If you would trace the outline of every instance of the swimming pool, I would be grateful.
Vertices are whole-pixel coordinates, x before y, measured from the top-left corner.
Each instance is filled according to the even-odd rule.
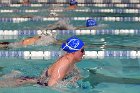
[[[70,17],[70,23],[76,26],[80,26],[85,25],[85,19],[84,17],[96,17],[98,24],[107,24],[108,26],[94,33],[90,29],[90,33],[83,34],[81,29],[82,34],[78,33],[72,33],[66,34],[66,32],[63,32],[63,37],[61,31],[56,38],[64,40],[68,37],[73,36],[71,35],[76,35],[84,41],[87,46],[85,49],[86,51],[95,51],[88,56],[88,52],[85,58],[81,62],[77,64],[80,70],[82,75],[84,78],[78,82],[78,87],[59,88],[58,90],[40,86],[36,85],[29,85],[12,88],[0,88],[1,93],[40,93],[44,92],[63,93],[69,93],[73,92],[80,93],[78,92],[85,93],[85,92],[92,93],[139,93],[140,82],[139,77],[140,79],[140,70],[139,63],[140,65],[139,54],[140,41],[139,36],[139,19],[130,19],[133,17],[138,17],[139,13],[110,13],[97,13],[97,10],[96,13],[90,12],[79,12],[67,11],[67,13],[59,12],[67,17]],[[55,61],[58,57],[58,55],[50,55],[52,59],[48,59],[40,56],[37,60],[30,57],[25,58],[25,56],[21,54],[25,51],[60,51],[60,45],[52,45],[46,46],[32,46],[14,49],[4,50],[1,49],[0,56],[1,57],[0,62],[0,75],[2,80],[2,76],[19,70],[21,75],[27,76],[36,77],[40,75],[42,70],[47,66],[47,67]],[[19,13],[10,13],[12,14],[5,13],[1,13],[0,17],[3,18],[4,16],[7,18],[11,18],[26,14],[31,15],[39,16],[39,20],[28,20],[21,22],[14,23],[13,21],[7,21],[8,19],[1,20],[0,25],[1,33],[2,33],[0,41],[7,41],[11,42],[18,41],[26,37],[29,37],[38,33],[32,33],[34,34],[26,33],[19,33],[27,30],[34,31],[44,28],[49,24],[55,23],[59,19],[53,20],[50,19],[46,21],[42,20],[42,16],[44,17],[48,16],[49,12],[47,12],[46,7],[41,7],[39,12],[33,13],[26,13],[22,10],[27,9],[37,9],[35,8],[25,7],[20,7],[23,13],[17,12]],[[19,30],[18,35],[14,36],[11,36],[11,38],[5,38],[7,34],[5,31],[10,31],[11,29],[12,33],[15,30]],[[105,20],[100,17],[121,17],[123,18],[118,21],[111,21],[115,18],[106,18],[110,20]],[[101,9],[103,8],[88,6],[86,7],[81,7],[82,9]],[[106,79],[102,79],[104,78],[97,76],[101,74],[109,77]],[[19,10],[17,8],[3,7],[3,9],[12,9]],[[73,18],[76,17],[83,17],[84,19],[80,20],[75,20],[79,18]],[[108,7],[115,9],[123,9],[125,8],[120,8]],[[123,78],[131,78],[131,80],[126,80]],[[11,54],[12,51],[14,51],[14,54]],[[103,55],[104,51],[109,51],[104,53]],[[128,32],[129,33],[125,33],[125,31]],[[26,56],[31,56],[27,54]],[[124,18],[127,16],[128,18]],[[119,53],[116,51],[120,51]],[[133,53],[133,55],[130,54]],[[109,8],[104,8],[107,9]]]

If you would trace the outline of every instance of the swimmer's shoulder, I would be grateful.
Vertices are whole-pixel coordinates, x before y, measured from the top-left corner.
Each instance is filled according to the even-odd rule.
[[[55,64],[53,64],[55,68],[62,67],[69,67],[69,63],[68,59],[65,58],[65,56],[63,56],[57,60]]]

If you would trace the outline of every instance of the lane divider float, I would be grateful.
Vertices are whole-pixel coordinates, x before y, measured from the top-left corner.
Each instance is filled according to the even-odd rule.
[[[61,51],[0,51],[0,58],[12,58],[10,57],[14,58],[18,58],[31,59],[50,59],[57,58],[63,54]],[[94,59],[98,58],[100,59],[108,57],[119,57],[123,58],[121,57],[128,58],[140,58],[140,51],[85,51],[85,55],[84,58],[87,59]]]

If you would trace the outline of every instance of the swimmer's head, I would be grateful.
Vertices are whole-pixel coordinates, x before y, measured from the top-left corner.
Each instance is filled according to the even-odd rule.
[[[70,0],[70,5],[77,5],[79,3],[75,0]]]
[[[98,26],[97,25],[97,24],[96,20],[92,19],[88,19],[86,22],[86,27]]]
[[[81,49],[84,45],[83,41],[76,37],[70,37],[70,38],[66,40],[66,42],[62,44],[62,49],[68,53],[72,53],[77,51]]]

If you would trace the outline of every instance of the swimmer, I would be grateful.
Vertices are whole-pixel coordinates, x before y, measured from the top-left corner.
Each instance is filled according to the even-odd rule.
[[[79,3],[75,0],[70,0],[70,5],[64,10],[73,10],[77,9],[77,4]]]
[[[60,42],[56,40],[56,32],[51,32],[47,31],[46,33],[42,32],[43,33],[39,36],[30,37],[18,42],[1,42],[0,45],[1,50],[2,49],[17,48],[26,47],[30,45],[46,45],[58,43]]]
[[[19,78],[10,78],[2,80],[0,80],[0,88],[9,87],[17,87],[22,85],[31,84],[36,84],[37,80],[36,78],[26,77],[21,77]]]
[[[20,3],[23,4],[30,4],[29,0],[24,0]]]
[[[85,29],[92,30],[99,30],[107,27],[107,25],[105,24],[97,24],[97,21],[93,19],[87,19],[86,21],[86,25],[84,26],[74,26],[71,24],[70,23],[70,19],[66,18],[64,18],[62,19],[57,22],[53,24],[48,25],[46,29],[53,30],[80,30],[84,29],[85,31]]]
[[[62,10],[66,11],[69,10],[73,10],[77,9],[77,4],[79,3],[75,0],[70,0],[69,6],[65,8],[57,6],[55,3],[55,5],[51,4],[53,5],[48,9],[51,10]]]
[[[56,86],[60,83],[59,82],[67,80],[71,83],[75,83],[79,78],[80,80],[80,73],[75,64],[80,61],[81,61],[82,58],[85,53],[84,49],[84,45],[83,41],[76,37],[72,37],[68,39],[62,44],[62,49],[67,53],[65,54],[61,57],[53,64],[43,71],[43,75],[42,73],[41,77],[37,78],[21,77],[16,79],[6,80],[0,80],[0,87],[11,87],[27,84],[37,84],[45,86]]]
[[[51,66],[46,70],[44,76],[43,74],[42,78],[46,77],[50,77],[48,78],[47,78],[44,80],[43,81],[44,82],[48,84],[48,86],[53,86],[57,85],[59,81],[62,81],[66,79],[71,78],[70,82],[71,81],[72,82],[76,82],[80,77],[79,72],[75,65],[75,63],[79,62],[82,58],[85,53],[84,49],[84,45],[83,41],[76,37],[72,37],[68,39],[67,39],[65,43],[62,44],[62,49],[68,53],[65,54],[61,57]],[[42,83],[42,80],[40,82]]]

